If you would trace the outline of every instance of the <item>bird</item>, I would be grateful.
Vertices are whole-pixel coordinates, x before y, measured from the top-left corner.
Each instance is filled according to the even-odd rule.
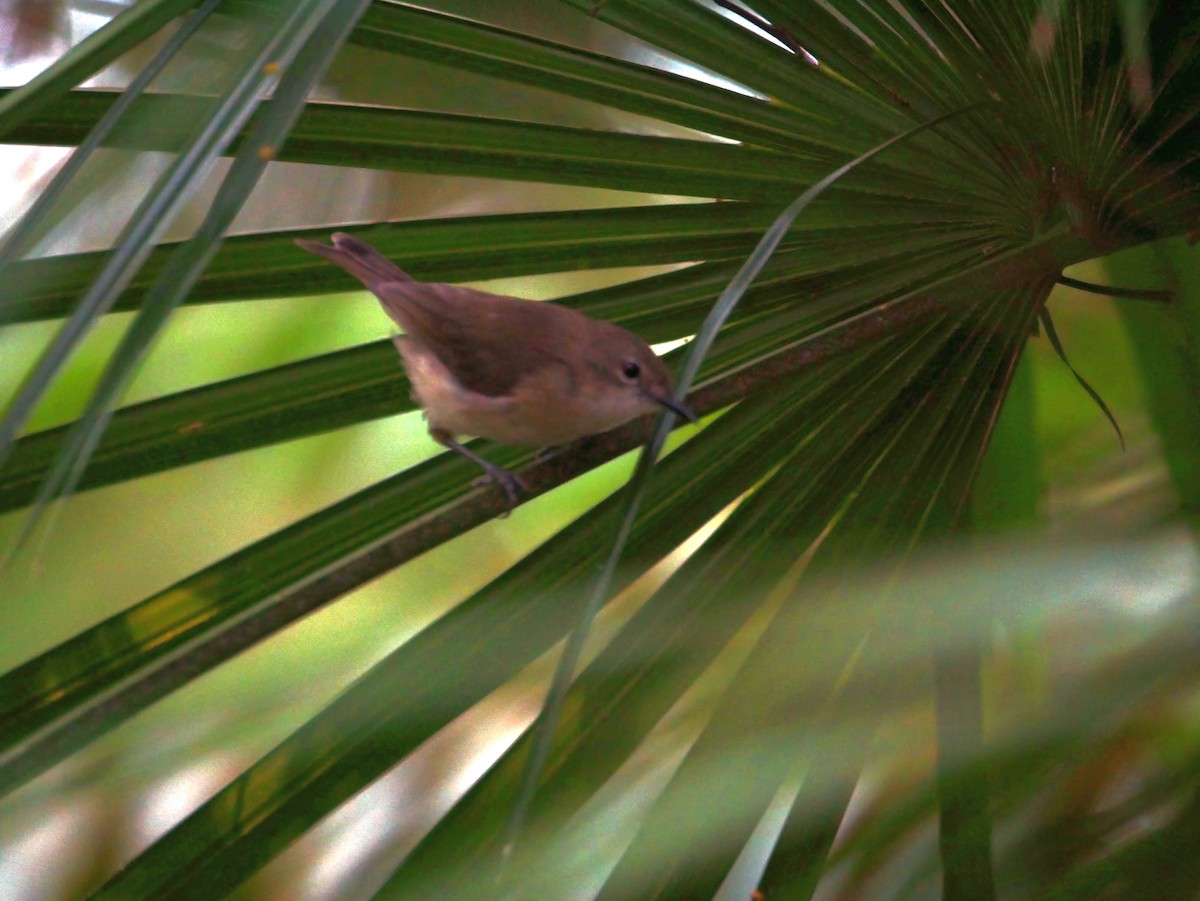
[[[307,238],[295,239],[298,247],[330,261],[358,279],[378,299],[387,314],[404,332],[393,338],[417,402],[424,410],[430,435],[436,442],[474,462],[484,470],[483,481],[495,481],[504,491],[511,512],[525,487],[519,478],[459,442],[459,436],[483,437],[502,444],[549,448],[610,430],[636,418],[665,408],[690,422],[698,421],[693,411],[673,394],[671,372],[644,340],[629,330],[549,301],[532,301],[454,285],[417,281],[362,239],[337,231],[330,246]]]

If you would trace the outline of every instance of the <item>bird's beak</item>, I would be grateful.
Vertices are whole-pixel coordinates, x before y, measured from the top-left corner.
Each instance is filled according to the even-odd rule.
[[[654,396],[652,399],[657,403],[667,408],[683,419],[693,424],[698,422],[698,417],[685,403],[668,394],[663,396]]]

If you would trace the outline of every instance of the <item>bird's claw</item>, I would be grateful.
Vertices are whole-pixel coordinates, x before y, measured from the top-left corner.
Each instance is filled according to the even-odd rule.
[[[521,492],[529,492],[529,486],[519,477],[512,473],[497,466],[488,466],[485,474],[474,480],[473,484],[477,487],[483,487],[493,482],[499,484],[505,494],[507,502],[506,511],[500,516],[507,517],[519,505]]]

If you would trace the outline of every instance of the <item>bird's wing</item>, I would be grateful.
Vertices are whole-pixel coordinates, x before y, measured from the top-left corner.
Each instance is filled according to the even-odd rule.
[[[555,344],[547,335],[548,316],[577,315],[560,307],[540,308],[537,302],[505,297],[447,284],[405,281],[376,285],[374,291],[391,318],[409,335],[427,346],[465,388],[484,395],[496,397],[510,395],[523,377],[546,366],[564,364],[569,349]]]

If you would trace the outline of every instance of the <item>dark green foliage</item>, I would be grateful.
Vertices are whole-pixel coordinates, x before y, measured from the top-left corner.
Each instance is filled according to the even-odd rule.
[[[1195,513],[1198,352],[1193,255],[1182,240],[1197,228],[1196,11],[1193,4],[955,0],[825,3],[580,0],[535,7],[571,41],[383,0],[219,3],[197,34],[237,34],[208,91],[134,85],[123,95],[69,89],[197,5],[144,0],[30,86],[0,97],[0,134],[6,142],[84,147],[132,161],[153,150],[171,161],[130,218],[112,225],[114,249],[25,258],[25,249],[90,208],[83,182],[60,182],[42,220],[8,235],[0,321],[15,329],[68,321],[0,424],[0,510],[23,511],[64,490],[98,488],[411,410],[402,373],[386,342],[352,347],[118,408],[123,389],[173,311],[235,316],[233,302],[350,291],[341,272],[294,250],[293,239],[352,229],[420,278],[459,281],[618,267],[676,266],[562,300],[660,342],[692,337],[773,222],[779,232],[759,274],[734,286],[690,399],[707,421],[646,475],[645,496],[602,602],[634,585],[637,608],[571,682],[514,846],[508,829],[534,739],[523,729],[427,832],[370,864],[357,889],[390,897],[512,897],[701,898],[758,886],[770,897],[809,897],[818,887],[898,895],[943,885],[945,897],[1121,895],[1159,876],[1176,897],[1194,893],[1196,735],[1179,714],[1194,698],[1195,585],[1146,621],[1095,612],[1077,599],[1085,581],[1115,608],[1123,590],[1107,550],[999,546],[997,533],[1035,527],[1049,458],[1040,439],[1029,345],[1039,326],[1103,398],[1106,378],[1045,308],[1063,268],[1108,255],[1114,283],[1172,290],[1177,301],[1132,300],[1122,307],[1150,425],[1130,428],[1131,451],[1157,440],[1183,510]],[[228,778],[147,848],[103,871],[103,897],[211,897],[232,892],[497,691],[570,633],[614,538],[617,498],[582,513],[510,569],[439,614]],[[51,767],[98,753],[101,736],[368,581],[458,538],[503,510],[497,492],[475,488],[460,460],[435,457],[306,516],[146,598],[84,618],[92,626],[27,655],[0,680],[0,791],[15,805]],[[229,238],[224,234],[270,160],[415,176],[460,176],[587,189],[572,209],[354,221],[317,212]],[[138,314],[84,422],[23,435],[25,422],[89,329],[119,310]],[[640,444],[644,423],[540,459],[518,449],[486,448],[496,463],[519,468],[536,497]],[[596,116],[594,128],[552,123],[518,109],[470,115],[436,99],[458,77],[496,92],[530,89]],[[300,102],[337,53],[332,78],[385,78],[386,65],[414,66],[429,103]],[[222,157],[232,160],[190,243],[163,239],[183,203]],[[868,150],[938,119],[828,184],[788,229],[779,213],[829,173]],[[1135,785],[1115,807],[1097,803],[1111,783],[1090,764],[1119,758],[1133,720],[1142,726],[1140,752],[1111,766]],[[1038,642],[1089,628],[1103,636],[1066,664]],[[639,582],[717,516],[711,536],[652,585]],[[681,72],[619,57],[643,44],[691,67]],[[1132,543],[1120,551],[1150,568],[1151,551]],[[921,768],[889,747],[900,731]],[[211,52],[181,37],[180,61]],[[699,68],[749,91],[697,81]],[[603,200],[596,189],[661,195]],[[103,135],[92,129],[128,104]]]

